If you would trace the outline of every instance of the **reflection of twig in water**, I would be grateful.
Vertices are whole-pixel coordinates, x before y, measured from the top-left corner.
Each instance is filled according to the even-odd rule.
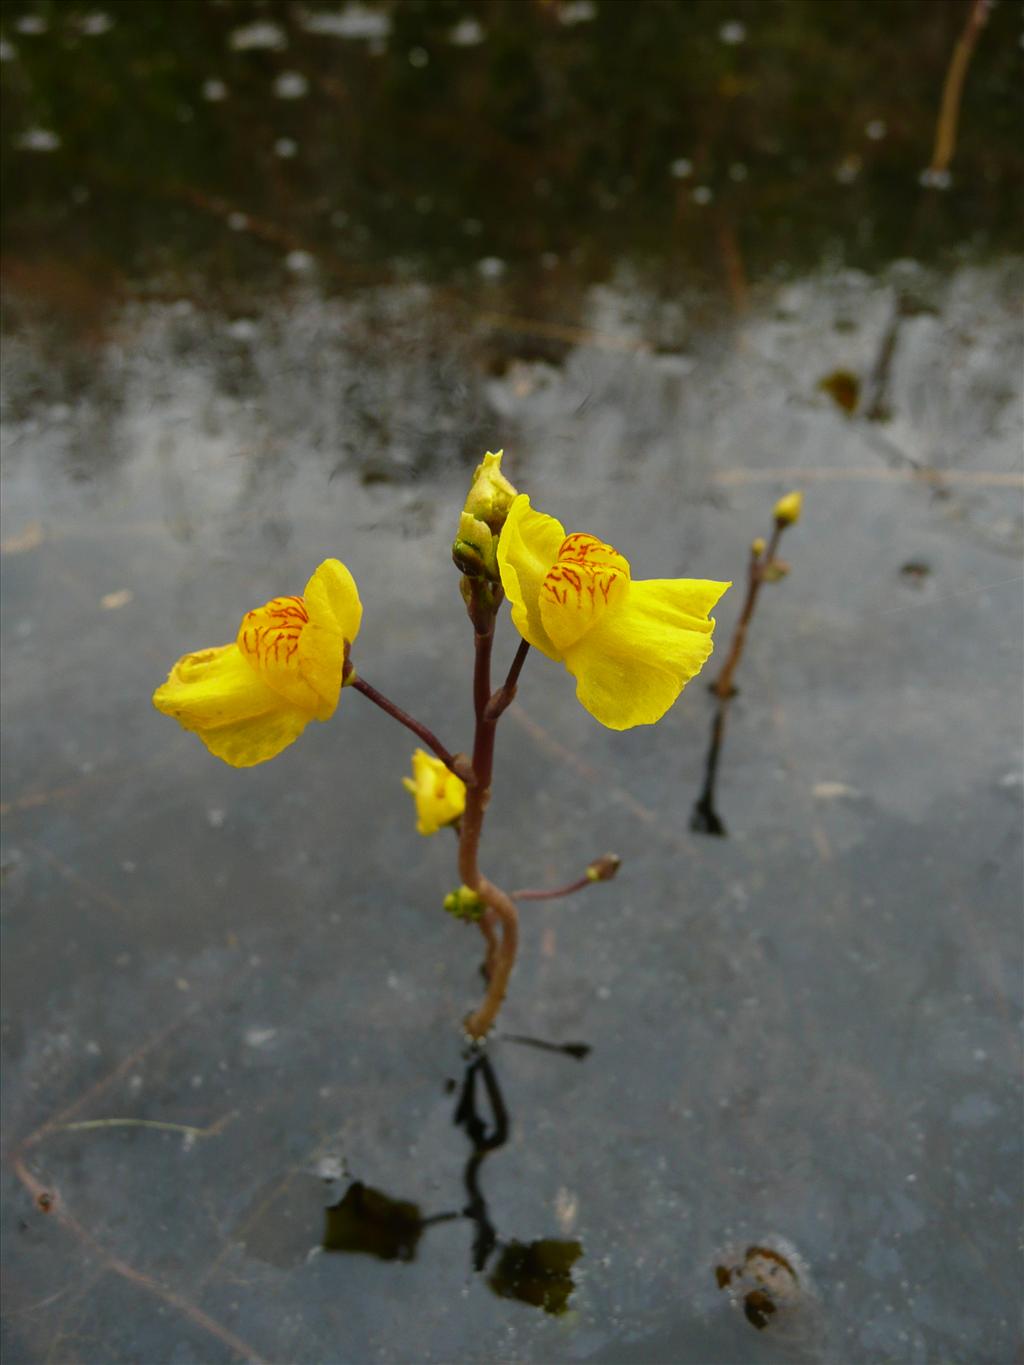
[[[592,1050],[591,1045],[583,1043],[553,1043],[545,1040],[519,1035],[511,1035],[505,1034],[501,1036],[508,1041],[536,1048],[541,1050],[554,1052],[569,1056],[579,1061],[584,1060]]]
[[[944,176],[954,155],[959,114],[967,69],[980,32],[986,21],[991,7],[991,0],[972,0],[971,7],[963,30],[955,46],[944,84],[936,130],[935,144],[928,170],[932,185],[936,183],[935,177]]]
[[[723,837],[727,831],[715,807],[715,789],[719,759],[730,698],[718,698],[717,704],[712,723],[711,738],[705,762],[705,772],[703,785],[691,817],[691,830]]]
[[[479,1186],[479,1170],[487,1155],[505,1144],[509,1131],[509,1118],[495,1073],[488,1057],[482,1054],[472,1059],[467,1066],[454,1118],[455,1125],[463,1127],[474,1149],[464,1169],[464,1181],[469,1199],[464,1213],[474,1222],[476,1229],[472,1252],[472,1263],[474,1271],[482,1271],[497,1242],[497,1233],[489,1217],[486,1201]],[[488,1125],[477,1111],[477,1075],[482,1076],[491,1111],[492,1129],[488,1132]]]

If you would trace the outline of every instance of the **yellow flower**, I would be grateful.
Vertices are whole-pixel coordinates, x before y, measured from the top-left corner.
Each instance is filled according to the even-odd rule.
[[[414,797],[417,814],[417,832],[428,837],[458,819],[464,811],[466,790],[465,783],[447,768],[441,760],[418,748],[414,752],[412,760],[413,778],[403,778],[403,785]]]
[[[801,514],[803,494],[799,491],[793,491],[779,499],[774,508],[773,516],[777,523],[784,525],[794,525],[799,519]]]
[[[659,720],[712,653],[713,624],[708,614],[730,584],[702,580],[670,579],[631,581],[629,562],[612,547],[589,534],[567,535],[559,522],[532,509],[526,494],[514,501],[499,542],[498,555],[502,584],[511,604],[513,622],[527,641],[576,677],[578,701],[602,724],[618,731]]]
[[[322,563],[307,583],[303,596],[278,597],[243,617],[235,643],[186,655],[175,664],[166,681],[152,696],[158,710],[177,719],[185,729],[195,732],[212,753],[234,767],[247,767],[273,758],[296,739],[311,719],[326,720],[332,716],[339,700],[346,650],[359,632],[362,610],[356,585],[348,569],[335,558]]]

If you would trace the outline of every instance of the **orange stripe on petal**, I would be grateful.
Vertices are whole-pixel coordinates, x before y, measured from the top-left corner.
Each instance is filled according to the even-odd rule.
[[[303,599],[297,596],[276,597],[262,607],[248,612],[242,620],[237,637],[237,645],[247,663],[256,671],[266,684],[282,697],[311,715],[318,711],[319,699],[315,691],[304,678],[300,666],[300,638],[307,628],[309,619]]]
[[[557,648],[564,651],[581,639],[609,607],[621,602],[628,594],[630,579],[629,562],[611,546],[586,533],[573,533],[562,542],[555,564],[548,570],[541,585],[539,599],[540,617],[545,630]]]

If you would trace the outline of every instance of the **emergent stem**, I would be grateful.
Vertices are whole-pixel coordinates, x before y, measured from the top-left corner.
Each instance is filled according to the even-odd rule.
[[[518,949],[518,915],[514,904],[507,894],[480,873],[478,855],[484,817],[490,797],[496,725],[504,706],[494,707],[495,700],[508,685],[508,681],[498,693],[490,694],[490,673],[494,628],[493,614],[483,630],[475,629],[474,703],[476,718],[472,763],[474,781],[467,786],[466,805],[461,821],[458,862],[461,881],[481,897],[488,909],[479,924],[488,944],[487,964],[488,984],[484,1001],[465,1021],[466,1032],[474,1039],[481,1039],[490,1030],[503,1002]],[[512,693],[526,650],[520,650],[513,665]],[[495,929],[500,925],[499,940]]]
[[[387,714],[418,736],[442,761],[451,771],[469,784],[472,784],[472,772],[464,756],[452,754],[428,728],[392,702],[360,676],[356,676],[349,685],[366,697]]]
[[[721,699],[730,697],[733,692],[733,676],[743,653],[748,628],[764,578],[764,570],[773,562],[785,524],[776,522],[767,550],[762,555],[752,551],[749,562],[747,592],[742,611],[734,632],[727,658],[717,679],[711,689]]]
[[[483,1039],[490,1030],[504,1001],[508,983],[515,962],[518,945],[518,917],[515,906],[506,893],[480,875],[474,888],[501,922],[502,934],[498,950],[492,963],[486,995],[480,1007],[466,1018],[464,1026],[468,1035],[475,1040]]]

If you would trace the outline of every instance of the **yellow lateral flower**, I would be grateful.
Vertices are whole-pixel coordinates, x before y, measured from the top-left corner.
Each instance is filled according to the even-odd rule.
[[[519,495],[513,503],[499,542],[498,558],[502,584],[511,605],[513,622],[526,640],[550,658],[563,663],[577,681],[577,697],[586,710],[609,729],[621,730],[658,721],[711,654],[713,623],[708,614],[730,584],[703,580],[669,579],[631,581],[629,562],[610,546],[590,534],[567,535],[558,521],[532,509],[527,495]]]
[[[178,720],[185,729],[195,732],[212,753],[234,767],[248,767],[273,758],[297,738],[311,719],[326,720],[334,714],[340,694],[346,650],[358,634],[363,609],[350,571],[335,558],[322,563],[307,583],[303,596],[278,597],[244,616],[234,643],[186,655],[175,664],[166,681],[152,696],[156,709]]]
[[[414,797],[417,815],[417,831],[424,836],[432,835],[459,818],[464,811],[466,790],[465,783],[447,768],[441,760],[417,747],[412,758],[413,778],[403,778],[403,785]]]
[[[795,490],[785,495],[778,500],[773,511],[774,520],[782,525],[793,525],[799,520],[802,509],[803,495],[801,491]]]

